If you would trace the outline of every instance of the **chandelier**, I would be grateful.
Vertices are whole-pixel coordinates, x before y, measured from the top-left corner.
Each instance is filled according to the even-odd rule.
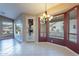
[[[53,16],[48,15],[47,12],[47,3],[45,3],[45,12],[41,15],[43,16],[40,16],[41,23],[44,24],[48,21],[47,20],[51,21],[52,18],[53,20]]]

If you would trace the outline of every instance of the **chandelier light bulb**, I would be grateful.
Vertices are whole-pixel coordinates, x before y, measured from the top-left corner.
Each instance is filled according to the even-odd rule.
[[[50,15],[47,15],[47,17],[50,17]]]
[[[43,12],[43,16],[46,16],[45,12],[44,14]]]
[[[42,15],[41,18],[40,16],[41,20],[43,19]]]
[[[53,16],[49,17],[52,19],[53,19]]]
[[[50,22],[53,18],[53,17],[52,15],[49,19]]]
[[[47,10],[47,5],[45,3],[45,11],[42,15],[41,17],[40,15],[40,19],[43,24],[46,23],[46,22],[48,18],[50,22],[53,18],[53,16],[49,15],[48,14],[46,8]]]

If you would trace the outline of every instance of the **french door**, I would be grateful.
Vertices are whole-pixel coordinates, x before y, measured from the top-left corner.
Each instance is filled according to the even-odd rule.
[[[42,23],[40,17],[38,19],[38,30],[39,36],[38,34],[39,40],[39,42],[47,42],[48,38],[48,20],[44,23]]]

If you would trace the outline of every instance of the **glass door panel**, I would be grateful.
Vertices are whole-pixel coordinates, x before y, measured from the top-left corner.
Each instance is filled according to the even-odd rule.
[[[76,16],[77,16],[76,12],[76,8],[74,9],[73,10],[69,12],[69,41],[76,43],[77,41],[77,21]]]
[[[42,37],[46,37],[46,24],[39,24],[41,25],[40,28],[40,36]]]

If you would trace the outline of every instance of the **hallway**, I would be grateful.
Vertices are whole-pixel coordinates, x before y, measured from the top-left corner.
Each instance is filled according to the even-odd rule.
[[[75,56],[79,55],[69,49],[65,47],[58,45],[46,42],[35,43],[31,42],[27,43],[20,43],[16,41],[13,39],[7,39],[9,40],[4,40],[0,41],[0,56],[6,56],[4,55],[9,56]],[[8,42],[8,43],[7,44],[7,42]]]

